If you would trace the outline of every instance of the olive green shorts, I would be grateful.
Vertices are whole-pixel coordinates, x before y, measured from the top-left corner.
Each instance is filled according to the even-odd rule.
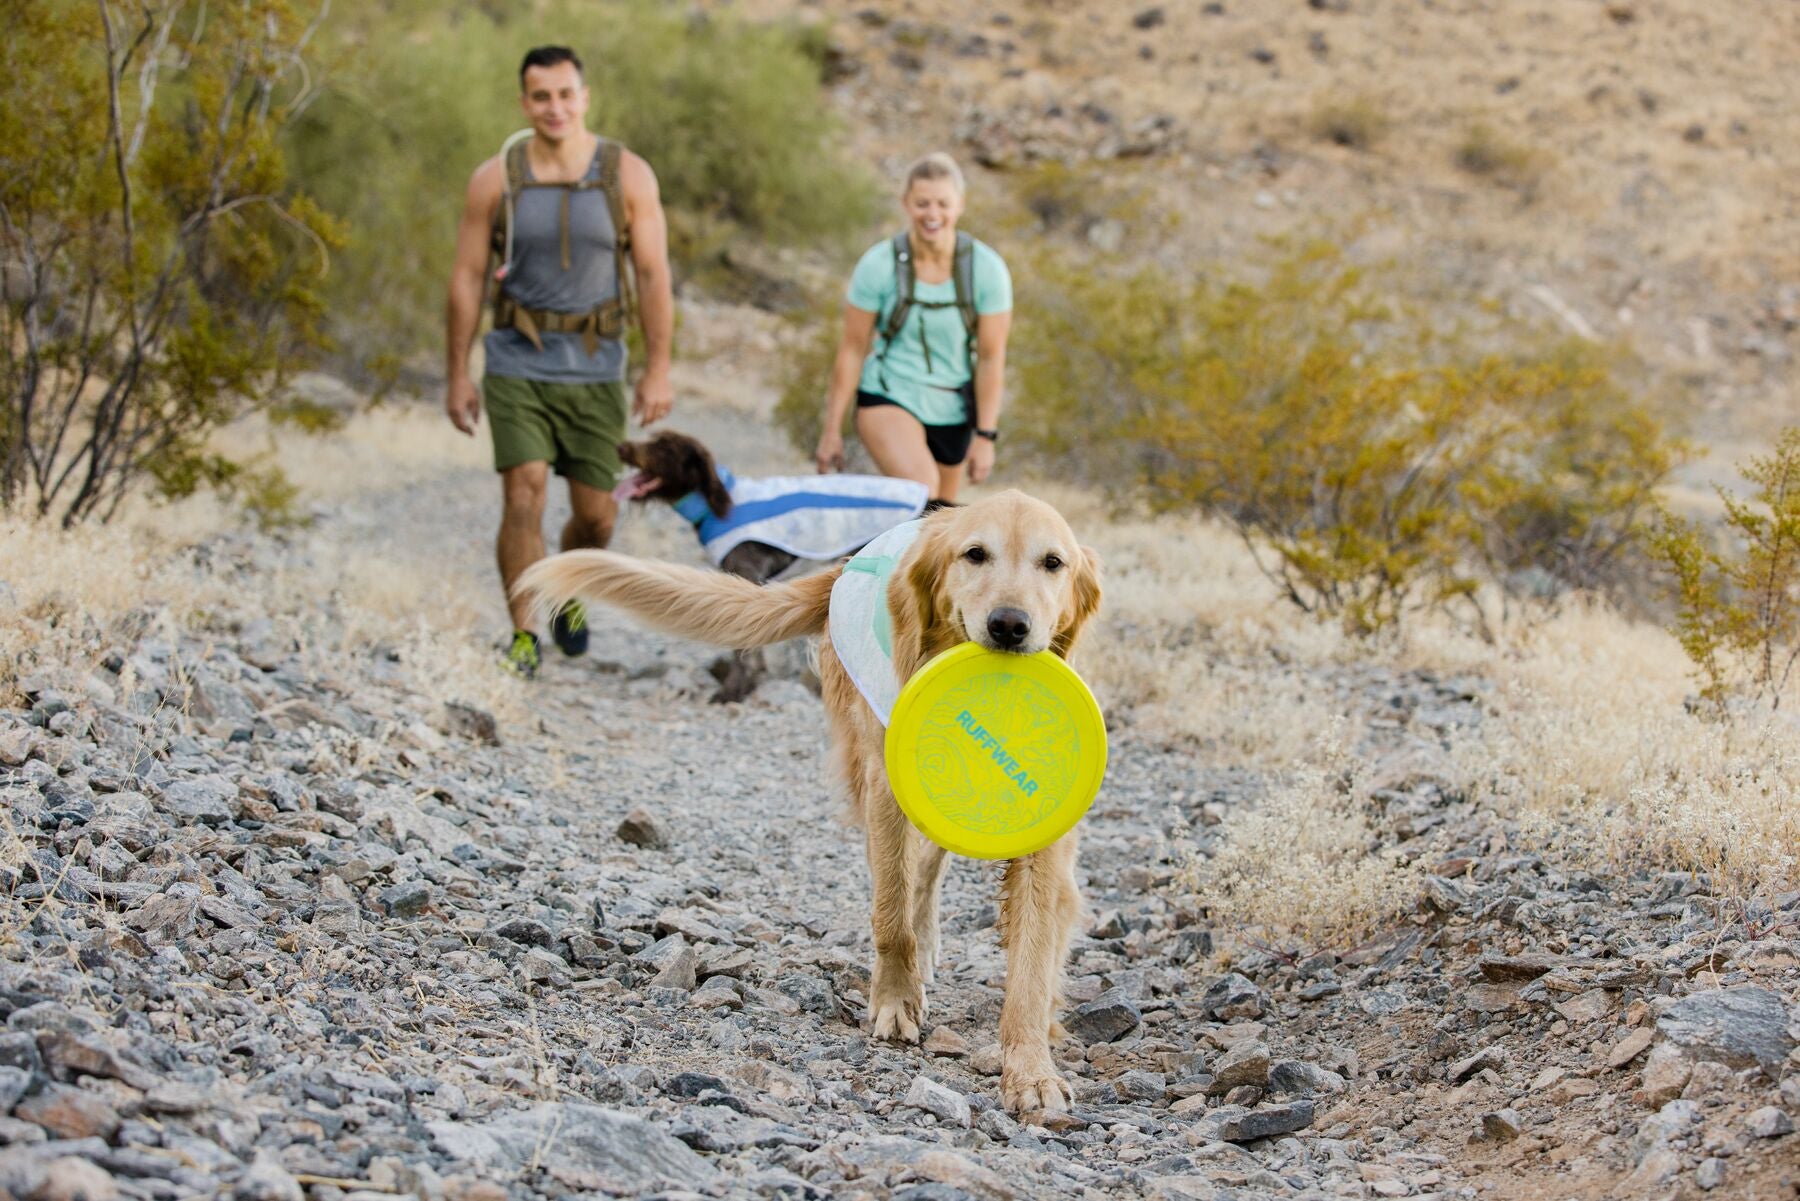
[[[504,471],[522,463],[547,461],[557,474],[597,489],[611,491],[623,474],[617,448],[626,435],[628,414],[624,385],[618,381],[587,383],[553,383],[521,378],[489,375],[483,378],[483,396],[493,439],[496,471]]]

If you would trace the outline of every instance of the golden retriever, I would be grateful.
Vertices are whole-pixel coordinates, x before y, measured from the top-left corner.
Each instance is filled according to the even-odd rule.
[[[1049,649],[1066,658],[1101,601],[1098,563],[1054,508],[1014,490],[930,515],[890,578],[887,601],[893,623],[893,663],[902,683],[936,654],[967,640],[1022,655]],[[836,657],[828,637],[820,639],[819,665],[837,772],[847,786],[854,815],[864,829],[872,881],[874,954],[869,1027],[877,1038],[918,1041],[939,945],[939,888],[947,853],[911,826],[885,780],[884,728]],[[825,631],[837,568],[785,584],[761,586],[727,575],[595,550],[578,550],[542,560],[523,573],[516,586],[548,609],[577,595],[623,607],[661,630],[729,647],[746,648]],[[1065,960],[1079,907],[1075,870],[1077,835],[1071,832],[1049,848],[1006,864],[1000,890],[999,932],[1009,961],[1000,1026],[1003,1104],[1015,1112],[1063,1109],[1073,1097],[1050,1052]]]

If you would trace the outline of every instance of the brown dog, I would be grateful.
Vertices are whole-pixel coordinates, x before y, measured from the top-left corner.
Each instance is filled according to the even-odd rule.
[[[930,514],[887,585],[895,672],[902,683],[934,656],[966,640],[1007,652],[1069,654],[1101,600],[1098,563],[1052,507],[1015,491]],[[863,827],[873,884],[872,925],[876,952],[870,1000],[870,1029],[877,1037],[917,1042],[939,945],[938,898],[946,852],[917,832],[899,808],[886,779],[883,749],[886,730],[847,674],[827,638],[819,646],[820,669],[837,773],[848,787],[853,813]],[[790,583],[760,587],[729,576],[602,551],[572,551],[541,561],[521,576],[516,588],[550,607],[579,595],[623,607],[662,630],[726,646],[751,647],[826,630],[837,568]],[[1002,1101],[1014,1112],[1064,1108],[1072,1095],[1051,1057],[1050,1042],[1065,960],[1080,906],[1075,877],[1077,836],[1073,831],[1047,849],[1007,863],[1001,885],[999,930],[1009,963],[1001,1019]]]

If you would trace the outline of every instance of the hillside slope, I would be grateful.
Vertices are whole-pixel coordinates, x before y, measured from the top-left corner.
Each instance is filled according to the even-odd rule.
[[[1137,255],[1197,270],[1251,260],[1264,234],[1330,235],[1412,272],[1411,298],[1455,309],[1491,297],[1522,316],[1583,336],[1624,340],[1655,367],[1702,438],[1717,445],[1714,473],[1800,411],[1792,364],[1800,342],[1800,7],[1776,2],[1738,8],[1695,0],[1455,0],[1229,0],[1120,5],[1097,0],[999,0],[975,7],[944,0],[872,6],[856,0],[741,0],[729,7],[757,17],[828,21],[835,50],[836,95],[861,150],[892,179],[914,153],[941,146],[989,169],[977,174],[974,220],[996,189],[1031,194],[1034,163],[1068,162],[1095,195],[1124,191],[1123,230],[1103,227],[1107,203],[1073,223],[1098,257]],[[1370,140],[1361,148],[1334,143],[1331,133]],[[1042,232],[1071,232],[1050,220]]]

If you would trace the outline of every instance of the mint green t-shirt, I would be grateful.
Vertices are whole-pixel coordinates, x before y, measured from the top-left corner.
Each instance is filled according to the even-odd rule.
[[[875,342],[861,372],[859,389],[891,399],[927,425],[962,425],[969,417],[959,390],[970,380],[968,335],[955,306],[955,282],[947,279],[939,283],[914,282],[915,303],[882,362],[883,341],[879,331],[896,298],[896,275],[892,242],[886,238],[865,252],[854,270],[847,293],[848,304],[877,315]],[[1013,298],[1010,274],[1000,254],[976,239],[973,254],[974,301],[978,315],[1010,312]],[[925,308],[918,301],[946,302],[947,308]]]

